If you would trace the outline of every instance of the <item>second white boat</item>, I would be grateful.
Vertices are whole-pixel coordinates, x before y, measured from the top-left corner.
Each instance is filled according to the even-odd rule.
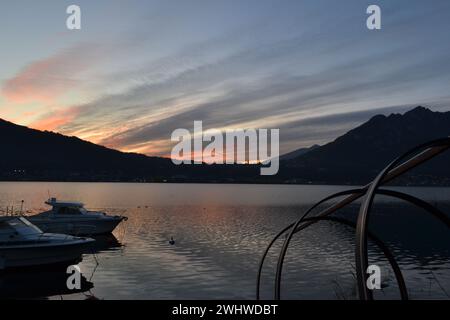
[[[112,216],[100,211],[90,211],[84,208],[84,203],[68,201],[59,201],[55,198],[52,198],[45,202],[48,205],[52,206],[52,209],[33,216],[28,217],[29,221],[36,225],[45,232],[60,233],[75,235],[98,235],[111,233],[121,221],[128,219],[123,216]]]

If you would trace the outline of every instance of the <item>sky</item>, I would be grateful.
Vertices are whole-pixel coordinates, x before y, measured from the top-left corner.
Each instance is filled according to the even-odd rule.
[[[306,0],[144,0],[140,1],[104,0],[53,0],[31,1],[17,0],[0,6],[0,118],[33,128],[58,132],[124,151],[168,157],[175,142],[170,141],[171,133],[178,128],[193,130],[193,120],[202,120],[204,129],[261,128],[280,128],[280,154],[302,147],[327,143],[377,114],[399,113],[421,104],[436,111],[450,111],[450,0],[398,0],[380,1],[348,0],[344,1]],[[380,6],[382,14],[382,30],[368,30],[366,26],[367,8],[371,3]],[[67,30],[66,25],[66,8],[73,3],[81,7],[81,30]]]

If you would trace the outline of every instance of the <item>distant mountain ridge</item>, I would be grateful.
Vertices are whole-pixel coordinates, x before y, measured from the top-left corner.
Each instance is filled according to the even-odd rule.
[[[216,179],[220,181],[227,181],[237,175],[244,179],[256,175],[257,168],[251,168],[240,165],[223,167],[202,165],[175,166],[169,158],[153,157],[135,153],[126,153],[111,149],[82,140],[76,137],[70,137],[51,132],[32,129],[0,119],[0,148],[4,151],[0,161],[0,180],[73,181],[143,181],[154,182],[177,181],[194,181],[207,182]]]
[[[101,174],[102,172],[107,173],[113,170],[128,167],[132,170],[150,165],[149,170],[156,172],[158,168],[164,167],[171,160],[154,157],[148,157],[144,155],[132,153],[125,153],[88,142],[75,137],[70,137],[51,132],[35,130],[0,119],[0,145],[5,154],[0,159],[0,168],[3,172],[13,170],[25,170],[29,173],[45,170],[50,174],[65,171],[71,171],[74,175],[78,172]]]
[[[280,161],[293,159],[305,154],[321,146],[316,144],[310,147],[301,148],[290,152],[280,156]]]
[[[358,127],[353,129],[329,143],[298,157],[285,161],[283,165],[283,177],[293,179],[298,182],[331,183],[343,183],[360,184],[369,182],[377,173],[396,157],[415,146],[434,139],[450,136],[450,112],[435,112],[420,106],[403,114],[379,115],[374,116],[370,120]],[[417,175],[417,181],[409,181],[415,184],[421,184],[420,178],[424,184],[445,184],[450,183],[450,157],[447,152],[414,171]]]
[[[0,119],[0,147],[3,153],[0,159],[0,181],[131,181],[158,182],[271,183],[332,184],[364,184],[372,180],[380,170],[396,157],[416,145],[441,137],[450,136],[450,112],[434,112],[421,106],[402,114],[378,115],[327,144],[298,149],[280,157],[280,170],[276,176],[260,176],[259,165],[186,165],[176,166],[169,159],[122,152],[94,144],[75,137],[70,137],[51,132],[35,130]],[[396,181],[397,184],[431,185],[450,185],[450,152],[447,152]]]

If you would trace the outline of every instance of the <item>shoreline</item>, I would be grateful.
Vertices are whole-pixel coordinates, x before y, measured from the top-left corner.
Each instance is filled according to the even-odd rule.
[[[261,185],[298,186],[327,186],[334,187],[332,186],[341,187],[362,187],[364,184],[340,183],[297,183],[265,182],[251,182],[247,181],[243,182],[238,181],[234,182],[200,181],[125,181],[110,180],[100,181],[78,180],[0,180],[0,183],[7,183],[11,182],[22,183],[91,183],[95,183],[132,184],[195,184],[204,185],[208,184],[217,185]],[[433,185],[427,184],[422,185],[420,184],[387,184],[386,187],[409,187],[432,188],[450,188],[450,184],[437,184]]]

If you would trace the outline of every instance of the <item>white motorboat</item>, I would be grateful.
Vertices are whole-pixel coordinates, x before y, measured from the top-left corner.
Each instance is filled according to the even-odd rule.
[[[89,211],[85,208],[83,203],[67,201],[59,201],[55,198],[52,198],[45,202],[48,205],[52,206],[52,209],[33,216],[28,217],[29,221],[36,225],[45,232],[49,232],[76,235],[95,235],[111,233],[121,221],[128,219],[123,216],[112,216],[100,211]]]
[[[33,267],[65,263],[75,263],[81,260],[82,253],[96,240],[93,239],[76,237],[68,235],[45,233],[23,217],[16,217],[6,216],[0,218],[0,270],[12,268]]]

